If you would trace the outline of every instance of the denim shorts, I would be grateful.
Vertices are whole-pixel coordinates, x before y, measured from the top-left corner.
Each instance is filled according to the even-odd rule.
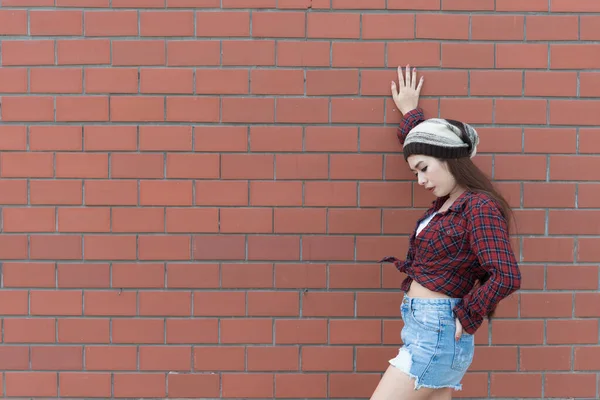
[[[403,345],[400,349],[397,356],[389,361],[391,365],[403,371],[415,380],[415,390],[423,387],[436,389],[449,387],[458,390],[462,389],[461,381],[473,360],[474,352],[474,336],[463,331],[461,338],[457,341],[455,337],[456,326],[453,308],[460,300],[456,298],[411,298],[405,295],[401,305],[401,313],[404,324],[401,335]]]

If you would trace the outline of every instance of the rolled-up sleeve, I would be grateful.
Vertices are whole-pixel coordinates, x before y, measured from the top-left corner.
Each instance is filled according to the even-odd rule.
[[[424,114],[422,108],[415,108],[404,115],[398,127],[397,132],[398,139],[401,145],[403,145],[406,138],[411,129],[418,125],[420,123],[424,121]]]

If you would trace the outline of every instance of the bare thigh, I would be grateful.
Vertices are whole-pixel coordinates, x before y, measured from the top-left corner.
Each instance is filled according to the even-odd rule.
[[[389,366],[371,397],[371,400],[429,400],[431,396],[436,390],[428,388],[421,388],[416,391],[414,389],[415,384],[413,379],[403,372],[393,366]]]
[[[451,388],[445,388],[441,389],[437,389],[433,391],[433,392],[427,400],[451,400],[452,398],[452,393],[453,389]]]

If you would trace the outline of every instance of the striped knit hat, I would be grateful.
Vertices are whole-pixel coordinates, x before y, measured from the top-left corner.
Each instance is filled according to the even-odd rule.
[[[468,124],[452,120],[436,118],[432,118],[422,122],[409,131],[405,139],[403,147],[404,158],[407,159],[409,155],[414,154],[426,155],[442,159],[468,157],[472,158],[476,154],[479,138],[475,129]]]

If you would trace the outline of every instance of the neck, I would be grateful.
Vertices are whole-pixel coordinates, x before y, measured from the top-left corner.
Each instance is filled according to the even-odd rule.
[[[450,202],[454,202],[460,195],[466,191],[467,190],[463,188],[458,185],[449,193],[448,201],[449,200]]]

